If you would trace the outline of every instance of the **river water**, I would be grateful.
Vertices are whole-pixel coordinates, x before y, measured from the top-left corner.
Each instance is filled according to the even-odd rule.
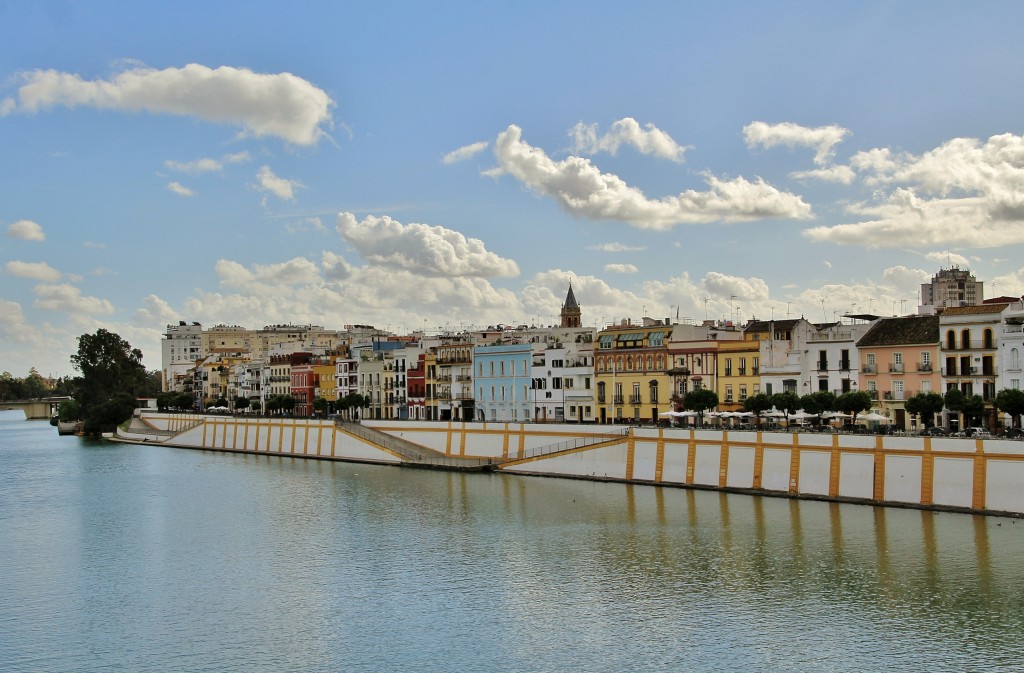
[[[722,494],[714,492],[504,475],[447,473],[380,466],[123,445],[59,436],[47,423],[24,421],[20,413],[0,412],[0,672],[133,671],[481,671],[492,672],[605,671],[1022,671],[1024,663],[1024,520]]]

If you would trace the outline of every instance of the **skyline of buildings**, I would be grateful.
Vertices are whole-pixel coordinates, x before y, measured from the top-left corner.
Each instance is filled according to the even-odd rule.
[[[205,401],[245,397],[265,402],[273,395],[290,394],[297,399],[296,415],[311,415],[315,399],[336,400],[356,391],[372,401],[364,413],[373,418],[474,421],[661,422],[668,411],[679,411],[686,392],[705,387],[718,393],[721,411],[739,411],[750,394],[868,391],[874,409],[907,430],[917,423],[903,409],[905,400],[917,392],[943,392],[954,387],[990,402],[1000,388],[1021,388],[1020,352],[1024,346],[1024,304],[1019,300],[984,301],[983,288],[966,269],[937,272],[927,298],[940,297],[945,306],[922,304],[916,313],[898,317],[852,314],[836,322],[814,323],[803,317],[790,319],[680,323],[667,318],[624,319],[600,329],[581,326],[581,310],[570,284],[557,327],[503,326],[433,335],[420,331],[400,336],[366,325],[348,325],[336,332],[317,325],[270,325],[258,330],[220,324],[204,331],[199,323],[168,325],[163,348],[164,390],[189,390]]]

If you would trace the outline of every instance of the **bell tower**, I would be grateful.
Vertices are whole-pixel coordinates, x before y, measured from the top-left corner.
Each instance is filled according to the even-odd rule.
[[[561,309],[561,322],[560,326],[564,328],[581,327],[581,309],[576,300],[570,283],[567,295]]]

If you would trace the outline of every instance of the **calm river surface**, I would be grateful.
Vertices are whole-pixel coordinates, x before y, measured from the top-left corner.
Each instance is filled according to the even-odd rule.
[[[0,411],[0,672],[130,671],[395,671],[422,672],[673,671],[1024,671],[1024,521],[571,480],[424,471],[377,466],[121,445],[57,436],[54,427]]]

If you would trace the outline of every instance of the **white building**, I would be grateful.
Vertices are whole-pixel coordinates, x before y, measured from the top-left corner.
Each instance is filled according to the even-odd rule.
[[[202,327],[197,321],[189,324],[181,320],[177,325],[167,325],[161,345],[162,363],[162,390],[166,392],[174,390],[181,392],[184,388],[183,381],[189,376],[189,372],[196,366],[196,362],[204,357],[202,346]]]

